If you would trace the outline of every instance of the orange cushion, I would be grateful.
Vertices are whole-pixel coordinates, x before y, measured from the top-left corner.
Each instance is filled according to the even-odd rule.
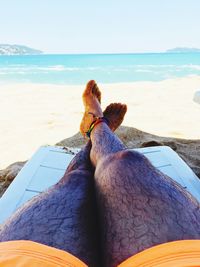
[[[8,267],[12,266],[19,267],[34,267],[38,266],[45,267],[88,267],[85,264],[74,256],[64,251],[31,241],[18,241],[12,241],[4,242],[0,243],[0,267]]]
[[[23,241],[14,241],[4,242],[0,243],[0,266],[5,267],[15,266],[16,267],[34,267],[38,266],[47,267],[86,267],[88,266],[74,256],[64,251],[31,241]],[[118,267],[169,267],[175,266],[178,267],[195,267],[200,266],[200,240],[183,240],[179,241],[171,242],[155,246],[139,253],[131,257],[119,265]]]
[[[200,266],[200,240],[184,240],[180,241],[176,241],[163,244],[152,247],[141,252],[129,258],[118,266],[119,267],[156,267],[195,267]]]

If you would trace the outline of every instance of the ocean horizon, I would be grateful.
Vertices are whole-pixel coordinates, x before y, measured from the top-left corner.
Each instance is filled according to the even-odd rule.
[[[97,80],[100,83],[119,83],[126,82],[149,81],[159,81],[195,75],[200,75],[200,53],[123,53],[117,54],[52,54],[30,55],[18,55],[10,56],[4,55],[0,56],[0,84],[12,83],[67,84],[72,85],[85,84],[88,80],[93,79]]]

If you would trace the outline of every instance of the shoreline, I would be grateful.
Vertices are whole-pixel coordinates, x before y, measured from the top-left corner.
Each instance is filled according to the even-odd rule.
[[[83,112],[83,106],[81,100],[81,95],[85,85],[67,85],[35,84],[31,83],[25,84],[12,84],[2,84],[0,90],[0,96],[1,102],[0,111],[1,117],[0,138],[0,146],[2,154],[0,165],[1,170],[13,162],[27,160],[35,151],[39,146],[48,144],[53,145],[58,142],[79,132],[79,125]],[[181,138],[184,139],[200,139],[200,126],[199,122],[200,114],[200,107],[197,103],[193,102],[194,93],[200,88],[200,76],[191,76],[189,77],[172,79],[168,80],[152,82],[143,81],[128,83],[116,83],[98,84],[102,91],[102,103],[103,109],[112,102],[120,102],[128,104],[128,111],[123,124],[125,126],[133,127],[146,132],[160,136]]]

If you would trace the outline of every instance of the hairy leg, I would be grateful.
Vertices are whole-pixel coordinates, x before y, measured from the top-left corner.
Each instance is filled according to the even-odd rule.
[[[8,219],[2,227],[0,233],[0,241],[17,240],[31,240],[64,250],[69,252],[86,262],[90,266],[102,266],[100,259],[99,236],[98,225],[96,213],[96,200],[94,195],[93,176],[94,172],[89,159],[91,144],[90,140],[84,149],[76,155],[69,165],[64,176],[60,182],[45,192],[39,195],[27,203]],[[113,131],[120,125],[124,115],[123,110],[119,113],[119,109],[123,106],[120,104],[110,104],[103,113],[109,121],[109,126]],[[101,98],[101,94],[95,82],[91,81],[86,87],[93,87],[93,93],[100,104]],[[118,118],[120,114],[121,119],[116,120],[116,111]]]
[[[93,130],[91,134],[92,149],[90,154],[91,160],[96,168],[95,173],[95,183],[100,216],[102,243],[102,247],[104,251],[104,264],[108,267],[113,267],[129,257],[145,249],[155,245],[170,241],[184,239],[196,239],[200,238],[200,207],[198,202],[180,186],[171,179],[155,169],[151,164],[144,156],[137,152],[129,151],[125,148],[118,138],[113,134],[105,123],[99,123]],[[93,98],[88,92],[83,94],[84,103],[90,104]],[[95,105],[99,104],[93,100],[93,112],[95,112]],[[98,105],[96,112],[101,116]]]
[[[30,240],[41,243],[67,251],[78,257],[91,266],[101,266],[98,243],[98,230],[95,201],[93,179],[94,170],[91,165],[89,156],[91,147],[91,142],[89,141],[85,148],[76,155],[69,165],[63,177],[58,183],[28,202],[14,213],[2,226],[0,232],[0,241],[19,240]],[[96,85],[94,85],[94,93],[100,103],[101,95]]]
[[[16,211],[3,225],[0,232],[0,241],[19,240],[30,240],[41,243],[67,251],[82,260],[90,266],[101,266],[100,261],[98,242],[98,231],[96,219],[96,215],[95,199],[93,187],[93,172],[89,169],[90,163],[89,157],[90,149],[90,144],[88,144],[72,161],[63,177],[59,182],[43,193],[37,196],[28,202],[21,208]]]

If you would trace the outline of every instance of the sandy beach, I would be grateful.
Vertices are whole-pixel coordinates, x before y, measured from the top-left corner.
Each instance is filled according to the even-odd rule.
[[[40,84],[8,84],[0,86],[0,97],[1,101],[0,110],[0,147],[1,151],[0,164],[0,169],[3,169],[13,162],[27,160],[39,146],[48,144],[53,145],[58,142],[77,133],[79,129],[79,124],[82,116],[83,108],[81,100],[81,95],[85,85],[76,86],[72,86]],[[143,131],[160,136],[181,138],[186,139],[200,139],[200,105],[196,104],[193,100],[194,93],[200,88],[200,76],[193,76],[191,77],[179,78],[157,82],[141,82],[117,84],[98,84],[102,91],[102,104],[103,108],[111,102],[119,102],[126,103],[128,107],[128,112],[124,121],[123,125],[136,128]]]

